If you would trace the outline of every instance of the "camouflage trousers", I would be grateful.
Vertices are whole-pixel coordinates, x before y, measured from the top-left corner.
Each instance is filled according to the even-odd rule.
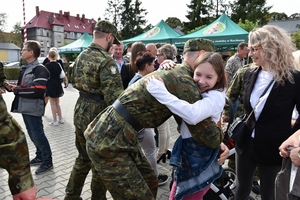
[[[105,185],[114,199],[133,199],[154,200],[157,194],[158,182],[157,176],[148,162],[141,149],[137,139],[138,133],[115,111],[112,107],[108,107],[105,112],[99,114],[88,127],[85,133],[87,149],[88,154],[96,169],[100,174]]]
[[[30,168],[29,159],[29,154],[28,147],[25,135],[18,123],[12,118],[9,114],[6,119],[0,122],[0,167],[6,170],[9,174],[9,179],[8,181],[10,190],[13,195],[20,193],[24,191],[33,187],[34,183]]]
[[[77,200],[80,196],[86,178],[90,170],[92,170],[92,179],[91,184],[92,200],[99,200],[106,199],[106,192],[107,190],[100,177],[95,170],[92,164],[90,159],[87,154],[86,149],[86,142],[83,133],[86,128],[91,121],[96,117],[98,113],[102,111],[106,107],[103,103],[88,99],[78,98],[75,106],[74,113],[75,137],[75,144],[78,151],[78,156],[75,161],[66,189],[66,193],[65,200]]]

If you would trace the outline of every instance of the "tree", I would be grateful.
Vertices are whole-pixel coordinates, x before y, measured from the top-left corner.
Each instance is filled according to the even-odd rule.
[[[122,4],[122,6],[123,12],[122,10],[120,25],[121,23],[121,35],[122,39],[127,39],[138,35],[144,32],[144,30],[142,27],[146,26],[147,21],[144,17],[149,13],[143,8],[141,8],[141,4],[142,4],[140,0],[135,0],[133,3],[132,0],[124,0]]]
[[[300,50],[300,28],[298,31],[293,33],[291,37],[292,37],[292,40],[295,44],[298,50],[299,48]]]
[[[174,29],[180,26],[182,29],[183,27],[183,23],[180,21],[181,20],[176,17],[170,17],[168,18],[167,18],[165,22],[172,28]]]
[[[122,8],[122,4],[121,0],[110,0],[106,3],[108,3],[108,8],[105,9],[105,15],[104,13],[105,19],[106,20],[107,20],[111,22],[119,29],[121,25],[120,24],[121,15],[123,10]]]
[[[211,13],[210,16],[214,16],[215,19],[219,17],[220,15],[224,14],[228,14],[228,13],[230,6],[228,2],[227,4],[227,0],[209,0],[211,1],[210,4],[210,10],[209,12]]]
[[[21,22],[17,22],[13,27],[13,30],[10,32],[16,34],[21,34]]]
[[[300,13],[296,13],[292,14],[289,18],[290,19],[300,19]]]
[[[4,31],[6,27],[7,14],[5,13],[0,13],[0,32]]]
[[[185,33],[195,28],[209,23],[208,17],[209,13],[207,8],[211,7],[210,6],[207,2],[209,0],[191,0],[191,3],[188,5],[187,6],[189,10],[187,15],[186,16],[187,19],[189,19],[189,22],[183,22],[184,26],[184,28],[183,30]]]
[[[288,19],[288,16],[284,13],[273,12],[271,13],[270,14],[270,19],[274,21],[280,20],[284,20]]]
[[[245,30],[249,32],[255,28],[259,27],[258,22],[256,22],[254,23],[246,19],[244,24],[240,18],[238,25]]]
[[[273,6],[266,7],[266,0],[234,0],[234,1],[230,3],[231,11],[232,9],[231,19],[236,23],[238,23],[240,19],[241,19],[243,23],[246,19],[253,22],[258,22],[259,25],[266,25],[269,20],[269,14],[268,16],[269,11],[272,7]]]

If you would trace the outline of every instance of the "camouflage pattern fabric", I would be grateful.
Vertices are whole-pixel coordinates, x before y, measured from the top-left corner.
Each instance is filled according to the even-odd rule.
[[[237,99],[243,99],[244,90],[243,83],[243,78],[245,71],[246,71],[250,68],[250,64],[248,65],[246,65],[238,69],[238,70],[234,76],[228,89],[226,93],[226,95],[233,103],[236,102]],[[240,102],[238,106],[237,110],[234,117],[235,118],[244,114],[244,108],[242,103]],[[223,115],[228,116],[229,116],[230,109],[229,111],[229,106],[227,103],[224,108],[224,111]]]
[[[0,158],[0,167],[6,170],[9,174],[9,179],[8,181],[10,190],[13,195],[20,193],[33,187],[34,183],[30,168],[29,161],[29,153],[26,138],[24,133],[19,125],[12,117],[7,111],[7,108],[5,102],[0,94]],[[0,88],[4,89],[5,76],[3,70],[3,66],[0,62]]]
[[[116,65],[114,61],[101,46],[93,43],[78,56],[74,64],[72,75],[74,79],[73,87],[80,91],[95,94],[99,94],[104,96],[104,100],[98,101],[90,99],[80,98],[77,100],[74,111],[74,120],[76,139],[75,144],[79,154],[75,161],[66,190],[65,200],[76,199],[80,196],[87,174],[91,168],[93,174],[91,184],[92,195],[91,200],[99,200],[106,199],[106,189],[100,177],[94,169],[88,156],[86,150],[86,142],[83,133],[87,126],[98,114],[115,100],[123,90],[122,81]]]
[[[108,187],[115,200],[122,195],[127,194],[129,195],[123,198],[131,199],[155,199],[157,190],[157,177],[141,151],[138,141],[138,132],[134,130],[130,124],[129,124],[110,106],[97,116],[89,125],[85,132],[85,136],[87,140],[87,149],[89,156],[95,167],[100,173],[103,180]],[[144,77],[130,86],[120,95],[118,99],[131,114],[139,124],[145,128],[152,128],[158,126],[173,115],[166,106],[161,104],[153,97],[148,92],[145,85],[148,76],[161,77],[170,92],[178,97],[191,103],[201,99],[201,95],[193,80],[193,71],[185,61],[182,65],[178,65],[174,68],[170,70],[158,70]],[[223,139],[223,134],[213,121],[209,118],[193,126],[187,125],[194,139],[202,145],[206,145],[212,148],[218,148]],[[138,192],[134,192],[131,187],[140,187],[144,189]],[[136,183],[140,184],[133,186],[128,184],[127,182]],[[125,187],[120,188],[115,183]],[[153,196],[148,196],[151,190]],[[121,173],[117,177],[115,173]],[[145,178],[140,181],[140,177]],[[141,163],[144,167],[140,168]]]

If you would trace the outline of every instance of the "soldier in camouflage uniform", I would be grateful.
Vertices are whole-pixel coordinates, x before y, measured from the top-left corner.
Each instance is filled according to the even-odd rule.
[[[13,199],[31,200],[36,199],[36,189],[31,172],[29,162],[29,153],[25,135],[18,123],[15,120],[7,111],[7,108],[5,102],[2,97],[2,95],[5,91],[5,87],[7,84],[5,81],[6,78],[3,71],[3,65],[0,61],[0,167],[6,170],[9,174],[9,178],[8,182],[11,193],[13,195]]]
[[[85,132],[85,136],[87,141],[87,152],[97,171],[99,171],[103,181],[114,199],[156,199],[158,184],[157,177],[141,150],[137,139],[140,131],[144,128],[152,128],[158,126],[173,115],[166,106],[159,103],[147,90],[145,85],[149,75],[162,78],[168,90],[176,96],[191,103],[201,99],[200,91],[193,81],[193,64],[197,57],[205,51],[214,51],[214,44],[209,40],[197,39],[187,41],[184,48],[185,58],[185,62],[169,70],[158,70],[144,77],[127,88],[112,105],[107,108],[92,121]],[[206,145],[212,148],[218,148],[223,139],[223,135],[221,131],[211,119],[207,119],[195,125],[187,125],[194,139],[202,145]],[[174,116],[179,121],[181,120]]]
[[[117,38],[117,30],[115,26],[109,22],[103,20],[98,22],[97,21],[93,34],[94,39],[90,46],[79,55],[75,61],[72,74],[74,80],[73,85],[79,92],[79,97],[76,103],[74,111],[74,120],[76,139],[75,144],[79,154],[75,161],[66,189],[66,193],[65,200],[81,199],[80,196],[86,178],[91,168],[93,174],[91,184],[92,195],[91,200],[97,200],[106,199],[106,188],[101,180],[101,178],[94,169],[88,156],[86,150],[86,141],[83,134],[89,123],[103,110],[114,102],[123,90],[122,81],[115,61],[109,56],[107,52],[113,43],[118,44],[119,42]]]
[[[246,65],[238,69],[238,70],[235,74],[228,89],[226,93],[226,95],[232,102],[236,102],[238,100],[240,101],[238,108],[234,116],[234,118],[235,118],[244,114],[244,111],[243,104],[240,100],[244,99],[243,98],[244,89],[243,86],[243,78],[245,71],[249,69],[250,64],[248,65]],[[224,106],[224,110],[223,117],[222,115],[224,121],[228,121],[229,119],[229,106],[227,103],[225,107]]]

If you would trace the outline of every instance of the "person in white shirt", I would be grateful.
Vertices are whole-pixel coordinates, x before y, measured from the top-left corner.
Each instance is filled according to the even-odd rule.
[[[194,80],[202,93],[202,99],[192,104],[179,99],[175,96],[168,92],[162,80],[150,77],[147,85],[147,89],[151,95],[155,97],[159,102],[165,105],[175,114],[182,118],[181,129],[181,133],[174,145],[170,162],[174,167],[175,182],[173,184],[169,199],[202,199],[205,194],[209,189],[210,184],[221,175],[222,171],[221,165],[229,155],[229,150],[222,142],[221,147],[222,153],[218,161],[218,155],[220,148],[214,149],[202,145],[194,140],[186,124],[195,124],[209,117],[216,123],[220,120],[221,115],[225,102],[226,81],[223,68],[223,61],[221,55],[217,53],[207,52],[198,57],[195,63]]]

